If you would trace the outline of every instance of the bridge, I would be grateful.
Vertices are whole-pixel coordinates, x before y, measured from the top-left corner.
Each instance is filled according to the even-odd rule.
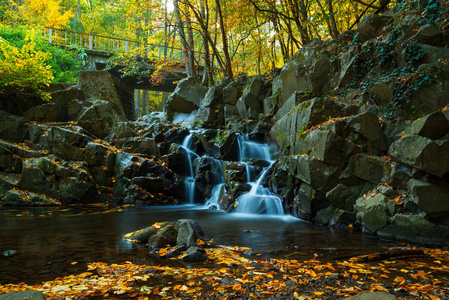
[[[87,70],[105,70],[108,59],[115,54],[125,53],[136,49],[140,47],[140,42],[136,41],[106,36],[53,28],[49,27],[44,27],[44,35],[49,43],[64,47],[82,47],[87,55],[88,61]],[[185,66],[182,62],[182,49],[175,47],[166,46],[154,44],[145,45],[149,53],[156,53],[159,55],[152,55],[147,59],[139,58],[144,62],[141,70],[150,75],[157,69],[153,66],[165,56],[170,55],[167,59],[174,63],[174,69],[167,72],[165,82],[156,85],[149,82],[149,77],[122,76],[121,70],[123,66],[118,65],[108,70],[112,76],[118,78],[131,88],[149,90],[168,92],[173,92],[176,86],[175,82],[186,77]]]
[[[186,77],[185,66],[181,61],[182,55],[182,49],[174,47],[170,47],[153,44],[150,44],[145,47],[149,49],[149,53],[158,53],[146,59],[142,59],[144,67],[140,69],[146,72],[149,76],[124,76],[121,70],[123,66],[118,65],[107,70],[112,76],[121,99],[123,106],[128,108],[127,115],[129,119],[135,119],[135,114],[130,107],[134,107],[134,90],[146,90],[164,92],[173,92],[176,87],[176,82]],[[136,41],[100,35],[54,28],[48,27],[44,27],[44,35],[48,42],[52,44],[67,48],[80,47],[84,49],[88,60],[87,69],[91,71],[98,70],[105,70],[108,60],[115,54],[125,53],[136,49],[140,47],[140,42]],[[155,62],[170,54],[168,59],[175,63],[174,68],[165,74],[165,79],[163,82],[156,84],[150,81],[150,75],[156,71]]]

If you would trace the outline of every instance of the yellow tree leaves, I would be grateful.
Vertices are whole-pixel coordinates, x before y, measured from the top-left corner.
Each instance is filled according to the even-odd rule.
[[[368,292],[377,291],[400,295],[403,300],[415,298],[436,300],[449,298],[449,280],[446,276],[449,260],[449,251],[427,250],[427,261],[421,257],[404,260],[363,263],[345,262],[323,262],[315,258],[302,262],[292,259],[261,259],[257,256],[244,257],[240,247],[206,248],[213,261],[184,267],[179,265],[175,266],[167,260],[161,260],[161,264],[166,264],[171,266],[156,266],[136,265],[130,262],[119,264],[92,263],[88,265],[87,271],[80,274],[63,277],[37,285],[31,286],[24,283],[0,285],[0,294],[12,291],[21,291],[29,289],[42,291],[48,299],[77,299],[86,298],[137,299],[141,300],[150,299],[273,299],[274,295],[280,299],[329,299],[349,297],[364,291]]]
[[[73,14],[70,9],[62,13],[61,0],[25,0],[23,4],[18,7],[18,19],[29,26],[34,26],[40,28],[44,26],[58,28],[64,27],[69,21],[73,16]]]
[[[33,40],[26,44],[20,49],[12,46],[6,41],[0,38],[0,87],[4,87],[8,86],[18,88],[19,90],[28,89],[34,90],[43,96],[45,95],[42,89],[44,86],[48,86],[53,77],[50,67],[46,62],[52,54],[34,50],[35,45]]]

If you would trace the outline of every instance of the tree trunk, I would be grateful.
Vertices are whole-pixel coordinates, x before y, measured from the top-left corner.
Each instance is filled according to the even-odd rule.
[[[231,62],[229,53],[229,49],[224,22],[223,16],[220,3],[220,0],[215,0],[216,5],[219,17],[220,29],[222,36],[223,50],[225,57],[225,65],[226,75],[232,80],[234,79]]]
[[[331,22],[332,28],[333,33],[335,37],[337,37],[341,34],[340,33],[337,27],[335,19],[333,7],[332,0],[327,0],[328,8]]]
[[[184,27],[182,22],[181,19],[179,7],[179,0],[174,0],[174,9],[176,20],[176,27],[179,34],[182,47],[182,60],[184,60],[185,61],[188,57],[187,51],[188,47],[188,45],[187,41],[185,37]],[[185,62],[185,64],[186,72],[188,76],[192,76],[192,72],[188,63],[189,62]]]
[[[189,67],[191,71],[191,75],[189,76],[195,76],[197,75],[195,61],[194,41],[193,31],[192,27],[192,23],[189,17],[187,17],[187,22],[188,28],[187,26],[188,40],[188,59]]]

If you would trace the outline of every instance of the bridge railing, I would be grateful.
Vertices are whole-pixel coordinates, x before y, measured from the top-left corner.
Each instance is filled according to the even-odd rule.
[[[98,51],[118,53],[123,52],[127,52],[137,47],[140,44],[136,41],[122,39],[99,35],[95,35],[86,33],[48,27],[44,27],[44,36],[47,38],[49,43],[66,46],[77,45],[86,49]]]
[[[140,46],[140,42],[136,41],[99,35],[67,30],[48,27],[44,27],[44,35],[50,44],[65,46],[70,46],[77,45],[89,50],[111,53],[123,53],[137,48]],[[145,56],[151,59],[160,59],[164,57],[169,57],[171,60],[182,61],[182,49],[175,47],[158,45],[156,44],[150,44],[146,46],[148,52]],[[196,60],[200,61],[203,54],[202,52],[195,52]]]

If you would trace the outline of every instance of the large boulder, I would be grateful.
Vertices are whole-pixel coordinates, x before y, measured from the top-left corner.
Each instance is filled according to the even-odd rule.
[[[341,172],[341,169],[337,167],[315,158],[309,156],[303,155],[296,155],[290,157],[290,168],[289,172],[297,178],[308,184],[319,191],[325,193],[329,191],[337,185],[337,181]]]
[[[422,181],[420,180],[412,179],[408,182],[409,192],[409,196],[418,206],[421,209],[425,212],[427,217],[433,220],[444,222],[449,222],[449,216],[448,218],[449,208],[449,186],[444,186]]]
[[[409,135],[414,134],[428,138],[434,140],[438,139],[444,136],[449,133],[449,121],[446,117],[442,112],[438,111],[427,115],[414,121],[409,127],[405,130],[404,135]]]
[[[178,232],[177,238],[177,242],[176,242],[178,246],[184,245],[188,247],[195,246],[199,238],[200,240],[204,239],[204,232],[196,221],[189,219],[181,219],[176,222],[176,228]]]
[[[381,182],[385,174],[385,170],[389,170],[388,169],[389,162],[384,158],[372,155],[363,154],[359,154],[352,157],[351,158],[346,172],[366,181],[370,182],[376,185]]]
[[[40,122],[60,122],[75,121],[75,118],[69,118],[68,108],[70,107],[70,103],[77,100],[81,101],[85,100],[84,94],[79,86],[75,85],[68,88],[64,90],[58,90],[52,93],[50,102],[37,106],[33,107],[25,113],[25,118],[28,120]]]
[[[449,140],[435,141],[425,137],[417,135],[409,135],[398,140],[391,145],[388,152],[394,160],[439,177],[441,177],[449,170]]]
[[[84,104],[87,105],[84,110],[79,116],[77,120],[79,125],[84,129],[99,138],[104,138],[109,135],[117,122],[125,120],[119,114],[118,115],[109,102],[102,100],[94,100],[90,101],[85,101]]]
[[[318,130],[305,134],[305,137],[301,143],[297,143],[295,148],[294,153],[305,154],[323,161],[329,164],[339,166],[343,166],[346,162],[348,158],[359,151],[355,144],[348,141],[342,138],[333,132],[325,130]]]
[[[388,221],[391,216],[393,216],[395,207],[393,203],[389,201],[388,197],[383,194],[376,191],[361,197],[355,202],[354,209],[356,213],[356,217],[363,226],[364,232],[369,233],[374,233],[388,225]]]
[[[276,141],[280,149],[290,150],[290,154],[301,154],[295,150],[300,148],[300,145],[303,141],[303,135],[308,129],[325,121],[329,118],[339,117],[345,114],[344,105],[342,105],[330,100],[318,98],[314,98],[299,104],[287,114],[278,120],[272,128],[270,132],[271,138]]]
[[[62,159],[74,161],[80,161],[84,160],[84,156],[83,149],[87,143],[93,140],[81,127],[68,125],[69,126],[56,126],[34,125],[30,127],[29,133],[30,135],[30,140],[34,145],[38,144],[40,148],[45,149]]]
[[[21,189],[37,193],[41,193],[49,197],[57,200],[64,204],[79,203],[83,201],[88,201],[92,202],[95,199],[89,199],[88,192],[92,184],[91,178],[85,165],[81,163],[73,163],[60,160],[54,157],[42,157],[38,159],[30,159],[24,160],[23,164],[21,177],[17,185]]]
[[[449,227],[447,226],[437,225],[418,215],[404,215],[398,214],[389,220],[393,223],[380,231],[376,232],[380,237],[392,240],[430,246],[446,246],[449,239]]]
[[[251,78],[249,82],[245,88],[244,87],[243,93],[236,103],[236,108],[239,114],[242,119],[252,119],[256,118],[259,114],[263,112],[263,104],[259,96],[262,90],[263,80],[259,75],[255,77]]]
[[[281,71],[280,78],[282,81],[282,98],[281,96],[279,106],[280,108],[295,91],[307,93],[312,93],[316,96],[321,96],[330,89],[330,78],[332,71],[331,64],[322,41],[317,39],[308,44],[303,47],[294,55],[290,61],[285,64]],[[280,86],[280,82],[276,85]],[[277,91],[273,90],[273,94]]]
[[[183,79],[179,81],[175,90],[170,96],[165,105],[167,119],[172,122],[174,118],[177,113],[184,113],[188,114],[199,108],[200,104],[203,100],[207,91],[207,87],[202,86],[200,78],[194,77],[188,77],[190,78]]]
[[[45,195],[27,191],[17,189],[13,189],[6,192],[1,203],[5,206],[52,206],[61,205],[61,202],[55,199],[49,197]]]
[[[380,32],[387,24],[393,20],[392,16],[388,16],[373,14],[364,17],[358,25],[357,27],[357,31],[359,35],[359,39],[363,42],[378,36]]]
[[[125,112],[118,93],[113,80],[111,76],[108,71],[81,71],[79,75],[79,85],[81,89],[84,93],[86,99],[99,100],[103,100],[108,102],[113,111],[117,114],[119,120],[126,120]]]
[[[0,139],[1,139],[13,142],[23,142],[27,136],[28,130],[28,123],[24,119],[19,117],[0,110]]]

